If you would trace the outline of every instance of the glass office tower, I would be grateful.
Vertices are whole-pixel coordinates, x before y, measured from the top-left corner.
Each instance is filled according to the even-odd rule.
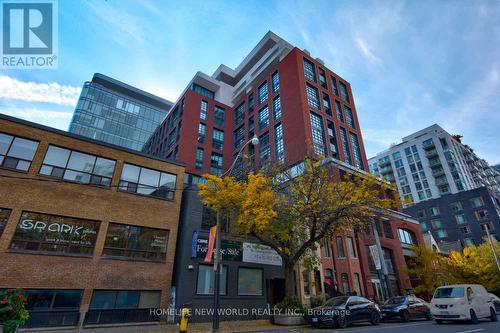
[[[86,82],[83,88],[69,127],[69,132],[134,150],[140,150],[153,132],[165,117],[173,104],[166,100],[101,74],[95,73],[91,82]]]

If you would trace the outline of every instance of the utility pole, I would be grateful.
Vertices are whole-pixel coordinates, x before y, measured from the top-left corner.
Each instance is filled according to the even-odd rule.
[[[375,221],[373,219],[372,222],[372,227],[374,234],[375,241],[381,264],[383,276],[383,280],[381,284],[383,288],[384,299],[385,297],[389,298],[393,296],[392,293],[389,282],[387,265],[386,264],[383,253],[383,249],[382,249],[378,232]]]
[[[220,265],[221,259],[221,255],[220,248],[221,250],[220,223],[220,214],[217,210],[216,219],[216,250],[214,258],[214,308],[212,326],[212,332],[216,332],[219,328],[219,315],[220,283],[221,269]]]
[[[498,269],[500,272],[500,262],[499,262],[497,254],[489,232],[489,227],[487,222],[486,224],[484,224],[485,229],[488,239],[490,245],[493,252],[495,261]]]

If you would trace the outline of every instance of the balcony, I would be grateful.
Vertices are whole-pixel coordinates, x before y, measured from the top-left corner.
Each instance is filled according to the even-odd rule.
[[[438,154],[438,153],[436,149],[429,149],[431,150],[426,150],[425,154],[427,158],[431,158],[439,155]]]
[[[379,171],[381,175],[385,175],[388,174],[393,173],[393,170],[391,166],[390,165],[386,167],[381,167],[379,170]]]
[[[422,144],[423,149],[425,150],[429,150],[436,147],[435,146],[435,145],[432,139],[431,139],[424,141]]]
[[[432,174],[434,177],[438,177],[444,175],[445,173],[443,168],[441,167],[433,169],[432,170]]]
[[[391,162],[388,156],[384,158],[378,160],[378,166],[381,167],[386,166],[391,164]]]
[[[448,185],[447,178],[445,177],[439,177],[441,178],[436,178],[435,180],[435,184],[438,186],[444,185]]]
[[[432,168],[442,167],[442,166],[441,162],[439,158],[435,159],[429,160],[429,166]]]

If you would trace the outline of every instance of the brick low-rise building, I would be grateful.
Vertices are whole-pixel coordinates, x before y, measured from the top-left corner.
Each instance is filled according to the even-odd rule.
[[[30,316],[27,327],[95,325],[131,322],[147,322],[158,321],[159,317],[150,314],[150,308],[168,308],[182,192],[175,190],[182,185],[184,166],[140,153],[0,114],[0,288],[22,288],[26,291]]]

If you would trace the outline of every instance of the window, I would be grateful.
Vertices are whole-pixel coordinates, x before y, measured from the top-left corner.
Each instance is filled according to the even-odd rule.
[[[430,221],[433,228],[438,228],[442,227],[442,224],[440,219],[434,219]]]
[[[249,138],[253,138],[255,134],[254,129],[255,127],[254,118],[252,115],[248,120],[248,127],[247,125],[248,131],[248,136]]]
[[[198,142],[200,143],[204,143],[205,139],[206,131],[206,125],[202,123],[199,124],[198,135]]]
[[[359,273],[354,273],[354,284],[355,290],[357,295],[362,295],[362,290],[360,277]]]
[[[471,199],[470,200],[471,204],[474,208],[478,208],[483,206],[484,204],[483,198],[481,197],[476,197]]]
[[[11,211],[10,209],[6,209],[0,208],[0,238],[1,236],[10,216]]]
[[[329,96],[328,95],[323,93],[323,107],[325,111],[326,114],[332,116],[332,110]]]
[[[308,84],[306,84],[306,88],[307,98],[309,106],[319,109],[320,108],[319,101],[318,90],[314,87]]]
[[[161,295],[161,291],[150,291],[128,290],[111,290],[107,291],[103,290],[95,290],[92,295],[90,307],[91,310],[100,309],[120,309],[155,308],[160,306]]]
[[[196,292],[199,295],[214,295],[214,274],[213,265],[205,265],[199,264],[198,267],[197,285]],[[227,266],[221,266],[220,282],[219,287],[220,285],[219,295],[227,295]]]
[[[338,258],[345,258],[345,254],[343,244],[342,238],[341,236],[337,236],[336,238],[336,242],[337,252]]]
[[[155,170],[124,163],[119,185],[119,190],[127,192],[134,193],[172,200],[174,199],[176,180],[176,175]]]
[[[471,238],[464,238],[464,242],[465,246],[471,246],[475,245],[475,243],[473,239]]]
[[[238,148],[239,147],[245,143],[245,137],[244,124],[237,129],[235,130],[233,134],[234,138],[234,148]]]
[[[196,152],[196,156],[195,167],[196,169],[201,170],[203,169],[204,157],[204,149],[202,148],[197,148]]]
[[[394,238],[390,221],[386,220],[383,220],[382,223],[384,234],[386,238],[392,239]]]
[[[265,102],[267,100],[268,96],[268,90],[267,81],[264,81],[258,88],[258,100],[259,104],[261,104]]]
[[[349,283],[348,274],[346,273],[342,273],[341,276],[342,290],[344,295],[348,295],[350,292]]]
[[[0,167],[24,171],[28,171],[38,146],[38,142],[2,133],[0,133]]]
[[[220,175],[222,174],[223,162],[223,156],[220,154],[213,152],[212,152],[211,156],[210,173],[216,175]]]
[[[47,152],[40,170],[40,174],[48,176],[85,184],[89,184],[110,187],[111,181],[115,167],[115,161],[71,150],[50,145]]]
[[[261,109],[258,113],[259,121],[259,130],[261,130],[265,128],[269,125],[269,109],[267,105],[265,107]]]
[[[21,218],[18,224],[9,248],[11,249],[41,253],[68,254],[92,255],[100,225],[98,221],[77,218],[67,217],[31,212],[22,212]]]
[[[470,227],[467,225],[465,226],[463,226],[459,228],[460,232],[463,234],[467,234],[471,233]]]
[[[114,223],[109,223],[103,251],[103,256],[118,257],[156,261],[165,261],[169,231],[167,230],[143,227]]]
[[[273,93],[277,92],[280,88],[280,80],[278,71],[275,71],[272,76],[272,91]]]
[[[350,258],[357,258],[354,242],[353,238],[351,237],[347,237],[348,253]]]
[[[303,287],[304,295],[308,296],[311,292],[311,282],[310,273],[308,270],[304,270],[302,273]]]
[[[329,258],[331,257],[331,252],[329,239],[326,236],[323,240],[323,246],[322,244],[323,252],[324,257]]]
[[[276,160],[280,162],[284,162],[285,158],[284,147],[283,130],[281,122],[274,127],[275,142],[276,156]]]
[[[254,99],[253,94],[251,94],[248,99],[248,111],[250,115],[254,110]]]
[[[358,138],[356,134],[350,133],[351,143],[355,165],[354,166],[360,170],[364,170],[361,152],[361,149],[359,143]]]
[[[331,77],[332,87],[333,93],[337,96],[339,96],[339,93],[336,79],[332,76]]]
[[[455,215],[455,219],[457,224],[462,224],[467,223],[466,218],[465,220],[465,215],[463,214],[457,214],[459,215]]]
[[[263,295],[263,270],[259,268],[252,268],[238,267],[238,295],[246,295],[259,296]]]
[[[342,82],[340,82],[340,96],[342,100],[348,103],[350,103],[349,95],[347,90],[347,86]]]
[[[345,162],[351,165],[352,165],[352,160],[348,144],[347,132],[346,131],[343,127],[340,128],[341,130],[342,146],[345,159]]]
[[[219,126],[224,127],[225,123],[225,111],[223,108],[216,106],[215,105],[214,118],[214,124]]]
[[[282,112],[281,107],[281,103],[280,96],[277,96],[277,97],[273,99],[273,116],[275,121],[281,118]]]
[[[479,210],[474,212],[475,216],[478,221],[483,221],[488,219],[488,212],[485,210]]]
[[[198,93],[211,99],[214,99],[215,95],[215,93],[195,83],[193,83],[190,89]]]
[[[201,101],[200,110],[200,119],[205,120],[207,119],[208,111],[208,102],[203,100]]]
[[[223,150],[224,142],[224,132],[215,128],[213,129],[212,138],[212,147],[215,149],[219,150]]]
[[[416,238],[415,234],[411,231],[405,229],[399,228],[398,227],[398,232],[401,243],[410,244],[417,244]]]
[[[328,133],[330,148],[330,150],[332,154],[332,156],[336,157],[338,153],[337,145],[337,141],[335,131],[335,126],[333,122],[328,121],[328,126],[327,124],[328,129]]]
[[[326,89],[328,88],[325,72],[323,69],[319,69],[319,77],[321,86]]]
[[[316,82],[316,77],[314,64],[306,59],[304,59],[304,74],[307,79],[312,81],[315,82]]]
[[[351,128],[356,129],[352,110],[348,107],[344,106],[344,112],[347,125]]]
[[[438,207],[432,207],[428,210],[430,211],[430,215],[433,216],[437,216],[441,213],[440,212]]]
[[[261,165],[263,165],[269,161],[271,152],[270,150],[269,133],[265,133],[265,134],[261,136],[260,135],[258,148],[259,152],[259,160]]]
[[[76,326],[78,322],[80,306],[83,294],[83,290],[62,290],[40,289],[28,289],[24,291],[26,298],[26,309],[30,312],[30,317],[24,327],[28,328],[56,326]]]
[[[445,238],[447,237],[447,233],[446,230],[437,230],[436,233],[439,239],[440,238]]]
[[[234,120],[234,125],[236,125],[243,121],[245,116],[245,105],[246,104],[242,103],[235,109]]]
[[[325,145],[325,140],[323,122],[321,117],[312,112],[310,114],[312,137],[314,153],[320,156],[326,156]]]
[[[335,102],[335,108],[338,120],[341,122],[344,122],[344,118],[340,103],[336,101]]]

